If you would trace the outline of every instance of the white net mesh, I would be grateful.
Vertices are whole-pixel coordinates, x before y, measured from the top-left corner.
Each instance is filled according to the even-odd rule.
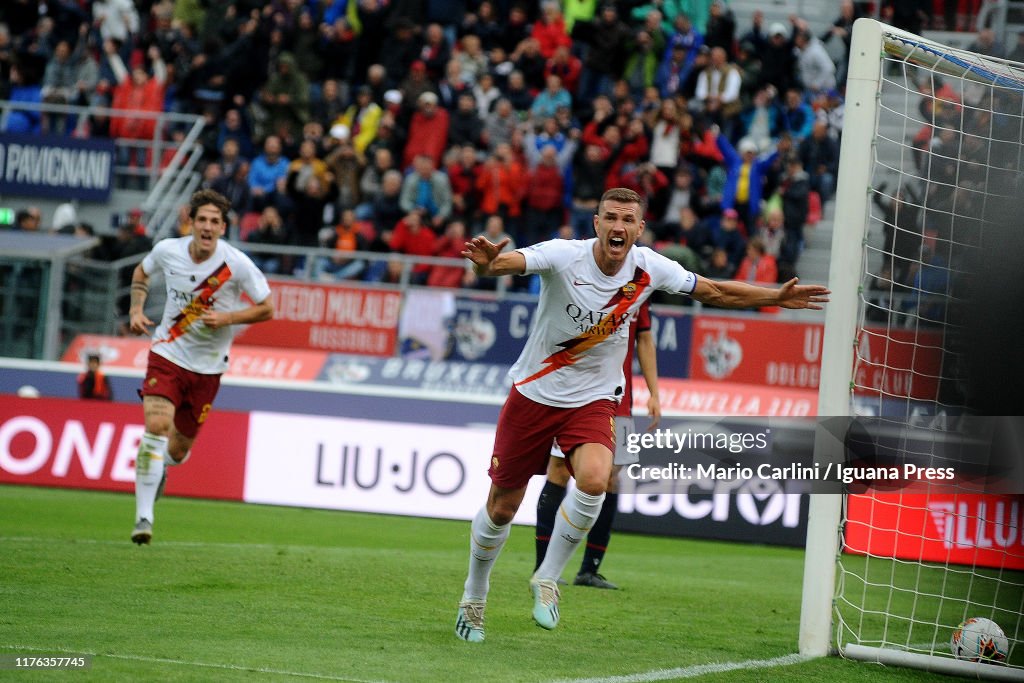
[[[893,32],[884,37],[870,192],[871,205],[861,284],[861,307],[852,386],[855,415],[869,416],[876,431],[891,433],[890,455],[900,461],[939,466],[955,464],[963,481],[884,491],[850,492],[843,507],[842,543],[835,606],[838,647],[851,643],[951,658],[950,640],[956,626],[967,617],[987,617],[1000,625],[1008,638],[1008,666],[1024,668],[1024,496],[979,494],[961,443],[950,447],[951,437],[963,438],[966,423],[957,339],[960,335],[958,309],[968,268],[1000,202],[1017,192],[1024,126],[1024,67]]]

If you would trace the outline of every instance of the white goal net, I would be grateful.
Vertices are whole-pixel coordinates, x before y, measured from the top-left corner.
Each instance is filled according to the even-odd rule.
[[[884,663],[916,665],[935,671],[1024,681],[1024,498],[1012,471],[1013,458],[990,452],[999,423],[974,417],[964,370],[974,342],[970,295],[992,256],[983,249],[1020,194],[1024,132],[1024,66],[941,45],[864,19],[856,27],[848,87],[830,283],[834,293],[826,322],[826,352],[823,361],[820,415],[852,415],[856,425],[841,454],[847,466],[865,466],[865,474],[819,510],[835,504],[839,534],[834,526],[809,534],[807,568],[822,560],[835,571],[825,582],[833,591],[830,603],[831,647],[842,655]],[[995,621],[1007,635],[996,663],[972,663],[952,655],[950,641],[959,623],[973,616]],[[939,479],[916,475],[894,483],[874,480],[870,466],[933,467]],[[814,619],[803,614],[801,647]],[[815,608],[805,581],[804,611]]]

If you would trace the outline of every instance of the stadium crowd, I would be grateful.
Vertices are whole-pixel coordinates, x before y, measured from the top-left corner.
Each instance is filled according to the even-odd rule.
[[[814,221],[834,191],[842,122],[846,52],[859,3],[842,2],[834,26],[817,36],[800,17],[769,24],[758,11],[741,27],[723,0],[516,1],[502,0],[55,0],[13,0],[0,9],[0,97],[17,101],[104,106],[132,110],[194,113],[205,117],[203,183],[230,198],[243,241],[250,243],[332,247],[335,255],[316,261],[317,277],[386,281],[398,275],[385,261],[361,261],[351,251],[394,252],[418,256],[458,256],[467,235],[511,236],[514,245],[592,234],[591,218],[604,189],[621,185],[648,198],[646,243],[698,274],[766,282],[784,281],[797,272],[805,225]],[[172,141],[182,130],[155,131],[152,119],[93,115],[78,118],[12,110],[2,122],[6,131],[148,139],[160,134]],[[469,269],[421,265],[412,274],[416,284],[480,287]],[[295,260],[261,250],[252,255],[269,274],[290,272]],[[831,41],[843,56],[834,61],[824,43]],[[124,231],[126,240],[146,236],[134,228]],[[121,164],[144,164],[142,158],[121,158]]]

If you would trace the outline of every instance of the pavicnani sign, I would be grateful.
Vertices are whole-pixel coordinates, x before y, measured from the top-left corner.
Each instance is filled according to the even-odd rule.
[[[112,190],[115,155],[114,141],[106,139],[79,139],[67,137],[0,134],[0,194],[33,196],[90,201],[107,201]]]

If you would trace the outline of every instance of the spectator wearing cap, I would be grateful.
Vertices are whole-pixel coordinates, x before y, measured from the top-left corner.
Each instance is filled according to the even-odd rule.
[[[723,191],[722,206],[726,208],[735,208],[748,233],[752,232],[759,214],[765,177],[775,160],[775,153],[758,156],[758,146],[753,140],[746,138],[740,140],[738,152],[732,145],[726,136],[720,134],[716,142],[725,159],[726,183]]]
[[[364,85],[357,88],[355,101],[336,122],[347,126],[352,143],[359,158],[364,158],[367,149],[376,137],[383,110],[372,99],[372,90]]]
[[[655,76],[655,83],[661,97],[666,99],[671,98],[680,91],[690,74],[694,61],[688,59],[688,52],[684,46],[675,43],[665,54]]]
[[[796,65],[792,42],[789,37],[789,31],[784,23],[776,22],[769,27],[768,36],[768,41],[760,51],[760,55],[762,63],[762,78],[764,83],[773,85],[779,93],[785,92],[795,83],[795,71]]]
[[[417,110],[412,116],[409,127],[409,135],[403,154],[403,169],[411,166],[415,157],[421,154],[428,156],[434,164],[435,168],[440,164],[444,150],[447,146],[449,123],[449,113],[438,106],[438,96],[432,92],[423,92],[417,100]]]
[[[828,92],[836,87],[835,66],[823,43],[808,30],[801,28],[796,33],[794,37],[794,43],[797,55],[797,72],[799,81],[812,99],[818,94]]]
[[[728,260],[734,267],[738,267],[745,254],[746,246],[746,241],[739,229],[739,214],[734,208],[727,208],[722,211],[717,228],[713,233],[712,239],[714,247],[722,249],[726,252]]]
[[[619,77],[624,66],[627,53],[627,48],[632,36],[632,30],[618,17],[618,12],[614,4],[606,3],[601,6],[598,16],[592,22],[577,22],[573,29],[573,39],[582,41],[590,47],[584,60],[584,68],[580,86],[579,99],[584,102],[589,102],[599,94],[610,94],[613,81]]]
[[[436,94],[434,85],[428,77],[426,70],[426,65],[420,60],[415,60],[410,66],[407,75],[401,82],[399,89],[402,94],[402,99],[403,103],[409,103],[409,106],[420,103],[420,96],[428,92]]]

